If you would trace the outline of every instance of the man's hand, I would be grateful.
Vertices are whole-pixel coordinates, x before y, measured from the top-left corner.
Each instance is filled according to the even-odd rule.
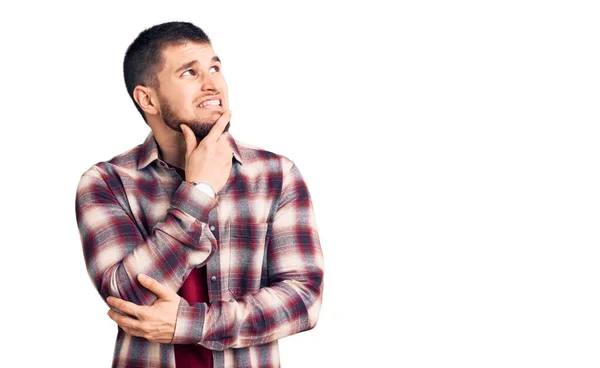
[[[108,297],[107,301],[109,305],[118,310],[136,318],[127,317],[112,310],[108,310],[108,315],[128,334],[144,338],[152,342],[165,343],[170,343],[173,339],[178,308],[181,297],[174,291],[162,285],[157,281],[143,274],[138,274],[138,280],[143,286],[157,295],[158,299],[154,302],[152,306],[140,306],[130,302],[114,297]]]
[[[190,128],[184,124],[179,125],[185,137],[186,149],[186,162],[185,166],[186,180],[200,182],[206,182],[211,185],[215,193],[219,192],[226,183],[228,179],[232,165],[232,159],[233,151],[224,134],[224,130],[231,118],[231,111],[227,110],[221,116],[204,139],[198,145],[196,137]]]

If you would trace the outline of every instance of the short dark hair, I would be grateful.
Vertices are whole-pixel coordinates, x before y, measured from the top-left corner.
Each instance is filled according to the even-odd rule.
[[[168,46],[179,45],[188,42],[193,42],[211,45],[211,41],[204,31],[198,27],[188,22],[168,22],[153,26],[141,32],[128,48],[126,52],[123,64],[123,69],[126,88],[134,104],[146,122],[146,118],[144,113],[133,97],[133,92],[136,86],[140,85],[153,87],[159,89],[159,84],[157,75],[163,67],[164,61],[162,54],[163,50]]]

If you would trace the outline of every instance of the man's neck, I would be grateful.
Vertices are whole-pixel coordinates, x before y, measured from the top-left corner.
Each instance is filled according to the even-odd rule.
[[[186,148],[185,139],[182,133],[176,132],[166,127],[166,129],[153,129],[153,134],[158,144],[159,156],[162,160],[173,166],[183,169],[185,169],[185,160]]]

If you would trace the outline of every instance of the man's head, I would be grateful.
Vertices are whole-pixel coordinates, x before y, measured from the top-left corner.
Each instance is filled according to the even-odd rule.
[[[175,131],[181,132],[179,125],[185,123],[193,130],[198,138],[204,138],[221,114],[229,108],[227,86],[222,74],[220,61],[213,51],[209,38],[201,29],[190,23],[182,22],[170,22],[154,26],[141,32],[129,47],[126,53],[123,66],[126,88],[136,107],[144,119],[151,127],[155,124],[164,124]]]

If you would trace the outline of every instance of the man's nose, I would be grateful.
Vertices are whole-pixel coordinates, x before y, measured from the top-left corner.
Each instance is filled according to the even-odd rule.
[[[201,80],[201,89],[209,91],[213,90],[217,90],[217,85],[211,73],[202,73]]]

